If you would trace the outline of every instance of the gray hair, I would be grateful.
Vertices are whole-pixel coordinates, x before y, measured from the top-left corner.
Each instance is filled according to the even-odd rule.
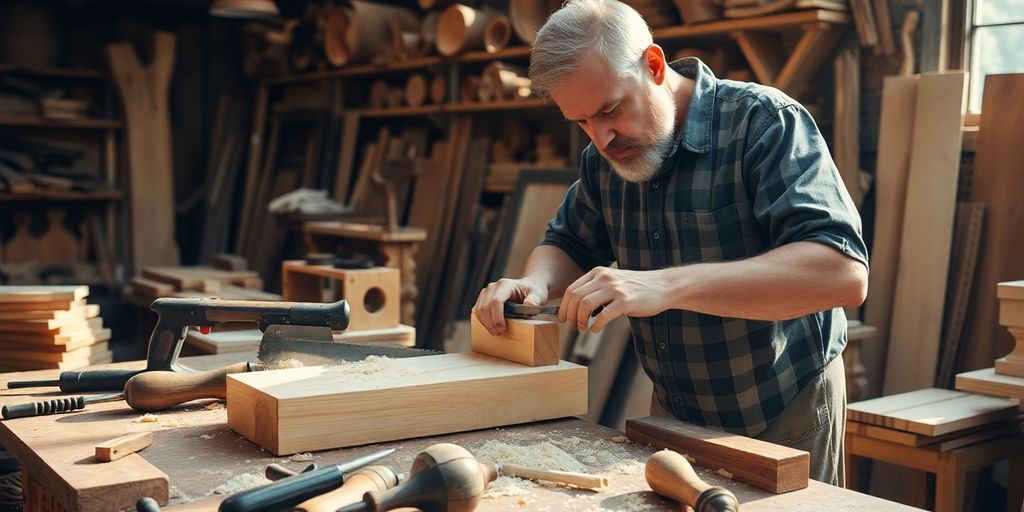
[[[531,53],[529,72],[535,94],[543,98],[549,97],[551,90],[576,69],[579,63],[593,53],[604,57],[612,70],[618,77],[641,80],[642,60],[643,51],[653,43],[651,31],[639,13],[629,6],[616,0],[568,0],[561,8],[552,14],[538,32]]]

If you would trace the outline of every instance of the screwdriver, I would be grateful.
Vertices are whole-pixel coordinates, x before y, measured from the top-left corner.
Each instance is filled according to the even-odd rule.
[[[226,398],[226,375],[236,373],[241,373],[257,369],[254,364],[242,362],[211,371],[185,374],[169,371],[151,371],[140,373],[128,380],[124,387],[125,392],[91,396],[66,397],[58,399],[2,407],[3,420],[68,412],[84,408],[86,404],[120,400],[124,400],[134,409],[145,412],[157,411],[194,400],[205,399]]]
[[[343,485],[331,491],[311,498],[295,506],[292,512],[334,512],[343,506],[358,502],[362,499],[365,493],[373,491],[384,491],[396,486],[400,483],[399,475],[392,469],[385,466],[375,465],[365,467],[346,477]],[[278,480],[298,473],[287,469],[277,464],[269,464],[266,469],[266,477],[271,480]],[[305,473],[318,469],[317,464],[310,464],[299,473]]]

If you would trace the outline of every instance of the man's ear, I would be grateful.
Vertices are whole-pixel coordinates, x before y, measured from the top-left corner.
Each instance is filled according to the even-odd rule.
[[[667,66],[667,61],[663,50],[658,44],[651,44],[644,52],[643,56],[645,65],[652,78],[657,85],[661,85],[666,80]]]

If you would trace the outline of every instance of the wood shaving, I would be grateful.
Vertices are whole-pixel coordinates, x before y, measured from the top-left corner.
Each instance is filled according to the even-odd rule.
[[[308,452],[303,453],[297,453],[292,455],[289,460],[295,462],[310,462],[314,460],[314,456]]]
[[[630,512],[640,512],[657,511],[662,510],[662,508],[647,501],[641,494],[633,493],[623,494],[621,506],[617,508],[620,510]]]
[[[214,488],[211,493],[215,494],[230,495],[262,485],[271,483],[264,475],[257,473],[246,473],[234,476],[226,482]]]
[[[613,443],[619,444],[626,443],[630,442],[629,438],[625,436],[614,436],[609,440]]]
[[[534,482],[516,477],[506,476],[499,476],[496,480],[490,483],[482,495],[485,498],[495,498],[509,496],[525,496],[531,493],[534,488],[538,487]]]
[[[159,421],[159,416],[150,413],[146,413],[139,417],[133,422],[142,423],[154,423]]]
[[[199,437],[206,440],[210,440],[214,438],[214,435],[210,434],[204,434]]]
[[[722,476],[726,478],[731,480],[733,477],[733,473],[732,473],[728,471],[723,468],[719,468],[716,472]]]
[[[359,375],[366,376],[388,371],[395,367],[396,360],[383,356],[371,355],[361,361],[349,362],[333,367],[340,373],[350,375]]]
[[[621,462],[616,466],[612,468],[612,471],[619,473],[632,475],[635,474],[640,474],[644,472],[645,468],[645,464],[637,460],[625,460]]]
[[[500,464],[520,466],[535,469],[580,472],[586,471],[585,466],[565,451],[549,442],[526,446],[518,446],[496,441],[489,441],[475,450],[476,457],[481,460]]]

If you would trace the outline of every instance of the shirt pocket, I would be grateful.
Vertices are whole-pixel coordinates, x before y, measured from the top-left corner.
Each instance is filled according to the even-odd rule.
[[[728,261],[748,257],[760,251],[762,244],[752,216],[748,209],[741,208],[739,204],[734,203],[710,212],[693,212],[687,211],[675,212],[676,232],[679,247],[675,257],[682,259],[675,264]]]

